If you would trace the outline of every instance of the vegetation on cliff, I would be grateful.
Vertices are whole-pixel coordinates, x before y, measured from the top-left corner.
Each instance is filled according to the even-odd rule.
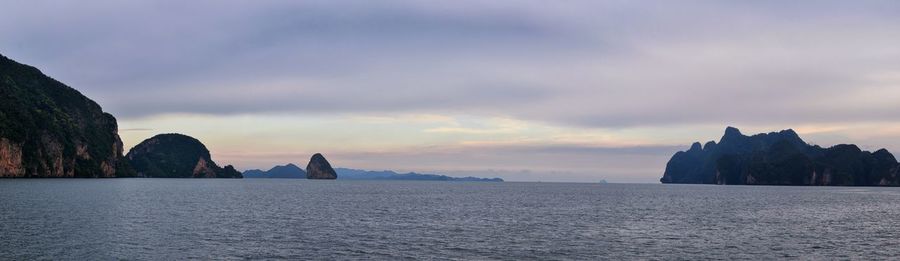
[[[36,68],[19,63],[0,55],[0,177],[120,177],[133,175],[122,156],[122,144],[118,135],[116,119],[111,115],[104,112],[99,105],[76,90],[45,75]]]

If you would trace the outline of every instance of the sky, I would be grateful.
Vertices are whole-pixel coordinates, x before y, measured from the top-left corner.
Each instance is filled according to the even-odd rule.
[[[313,153],[322,152],[335,166],[376,170],[416,171],[461,176],[501,177],[509,181],[657,183],[671,155],[697,141],[719,140],[726,126],[734,126],[749,134],[793,128],[809,143],[826,146],[853,142],[864,149],[900,151],[900,1],[504,1],[234,1],[220,0],[100,1],[4,1],[0,0],[0,54],[33,66],[89,96],[117,118],[126,149],[158,133],[183,133],[204,141],[217,164],[232,164],[239,169],[269,168],[278,164],[293,163],[304,166]]]

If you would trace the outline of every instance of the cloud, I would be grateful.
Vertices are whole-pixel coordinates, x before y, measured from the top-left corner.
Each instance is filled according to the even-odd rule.
[[[610,127],[717,123],[826,122],[853,118],[863,120],[896,120],[899,79],[888,76],[900,69],[898,4],[890,1],[868,1],[854,4],[826,1],[799,1],[788,4],[763,1],[748,3],[710,1],[664,2],[576,1],[549,7],[537,1],[518,1],[431,3],[412,1],[357,2],[295,1],[168,1],[126,2],[88,1],[73,4],[37,1],[29,4],[4,3],[2,7],[11,14],[3,17],[0,33],[8,36],[0,44],[6,54],[37,66],[99,100],[119,117],[144,117],[168,113],[236,114],[241,113],[449,113],[478,113],[588,127]]]
[[[3,47],[17,53],[12,57],[34,64],[95,98],[120,117],[140,117],[166,113],[198,113],[221,114],[263,112],[424,111],[470,109],[532,101],[548,93],[544,87],[504,80],[494,82],[467,78],[466,72],[458,73],[446,61],[466,57],[483,56],[485,51],[515,55],[546,42],[564,40],[542,25],[511,13],[468,15],[431,10],[408,4],[336,4],[329,2],[271,2],[250,4],[198,2],[146,2],[120,3],[92,2],[67,7],[66,13],[50,12],[51,19],[35,21],[34,16],[46,16],[44,8],[25,5],[7,6],[19,16],[7,17],[9,26],[0,30],[3,34],[18,36]]]
[[[806,2],[787,5],[710,2],[658,3],[575,2],[550,9],[527,2],[432,4],[402,1],[389,3],[269,2],[262,4],[226,3],[218,6],[203,1],[187,3],[93,3],[70,7],[75,12],[59,13],[60,18],[41,21],[8,17],[24,25],[5,28],[7,34],[21,35],[16,41],[39,46],[24,48],[25,57],[37,52],[61,54],[41,68],[76,67],[80,70],[59,72],[65,80],[95,95],[120,117],[137,117],[176,112],[219,114],[283,112],[481,112],[574,125],[607,127],[736,121],[744,123],[805,121],[820,122],[854,117],[869,120],[894,120],[896,108],[890,101],[900,97],[896,90],[897,78],[873,79],[867,75],[888,74],[898,69],[897,17],[889,15],[898,5],[881,1],[855,5],[827,2]],[[862,101],[846,95],[861,90],[882,94]]]
[[[173,131],[202,115],[223,120],[203,122],[217,128],[246,128],[244,139],[287,129],[329,141],[358,140],[360,130],[378,133],[377,137],[411,136],[406,140],[372,139],[341,151],[375,151],[372,147],[442,144],[490,146],[489,152],[511,144],[541,144],[537,147],[515,147],[502,152],[540,162],[542,153],[585,154],[604,158],[597,161],[620,167],[612,173],[651,173],[665,156],[657,154],[651,159],[605,153],[611,147],[665,146],[716,137],[727,124],[765,131],[797,126],[840,129],[813,134],[820,141],[895,145],[885,137],[855,137],[848,126],[889,127],[900,118],[900,4],[896,1],[569,1],[549,5],[544,1],[234,1],[116,1],[94,0],[71,2],[39,0],[26,2],[0,1],[0,53],[33,66],[89,95],[128,126]],[[484,166],[533,163],[474,152],[472,161],[497,161]],[[312,119],[313,131],[275,120],[259,123],[261,118],[294,117]],[[438,168],[470,159],[436,156],[421,159]],[[600,163],[583,164],[558,173],[590,173],[588,166],[599,167]],[[505,125],[484,118],[512,120],[527,126]],[[142,131],[126,131],[129,141],[141,138]],[[213,138],[211,147],[226,147],[227,140]],[[327,145],[314,140],[301,144],[319,149]],[[393,122],[395,129],[371,122]],[[226,120],[239,119],[239,127],[232,127]],[[352,123],[333,119],[359,118]],[[466,116],[480,119],[465,123]],[[440,120],[420,115],[440,115]]]

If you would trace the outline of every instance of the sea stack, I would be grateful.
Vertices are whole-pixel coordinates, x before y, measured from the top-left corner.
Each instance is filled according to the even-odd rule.
[[[229,165],[222,168],[212,161],[209,150],[198,140],[182,134],[161,134],[145,140],[130,150],[126,156],[140,177],[175,178],[242,178],[242,174]]]
[[[306,168],[307,175],[307,179],[336,179],[337,175],[335,171],[325,157],[319,153],[315,153],[310,160]]]

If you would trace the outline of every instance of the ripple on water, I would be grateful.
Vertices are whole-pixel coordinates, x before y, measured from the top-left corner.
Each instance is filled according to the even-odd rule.
[[[899,259],[900,231],[894,228],[900,219],[900,188],[828,188],[589,184],[356,181],[313,182],[305,180],[190,180],[157,179],[104,179],[100,180],[0,180],[0,259],[354,259],[358,258],[393,259],[763,259],[789,258],[812,259]]]

